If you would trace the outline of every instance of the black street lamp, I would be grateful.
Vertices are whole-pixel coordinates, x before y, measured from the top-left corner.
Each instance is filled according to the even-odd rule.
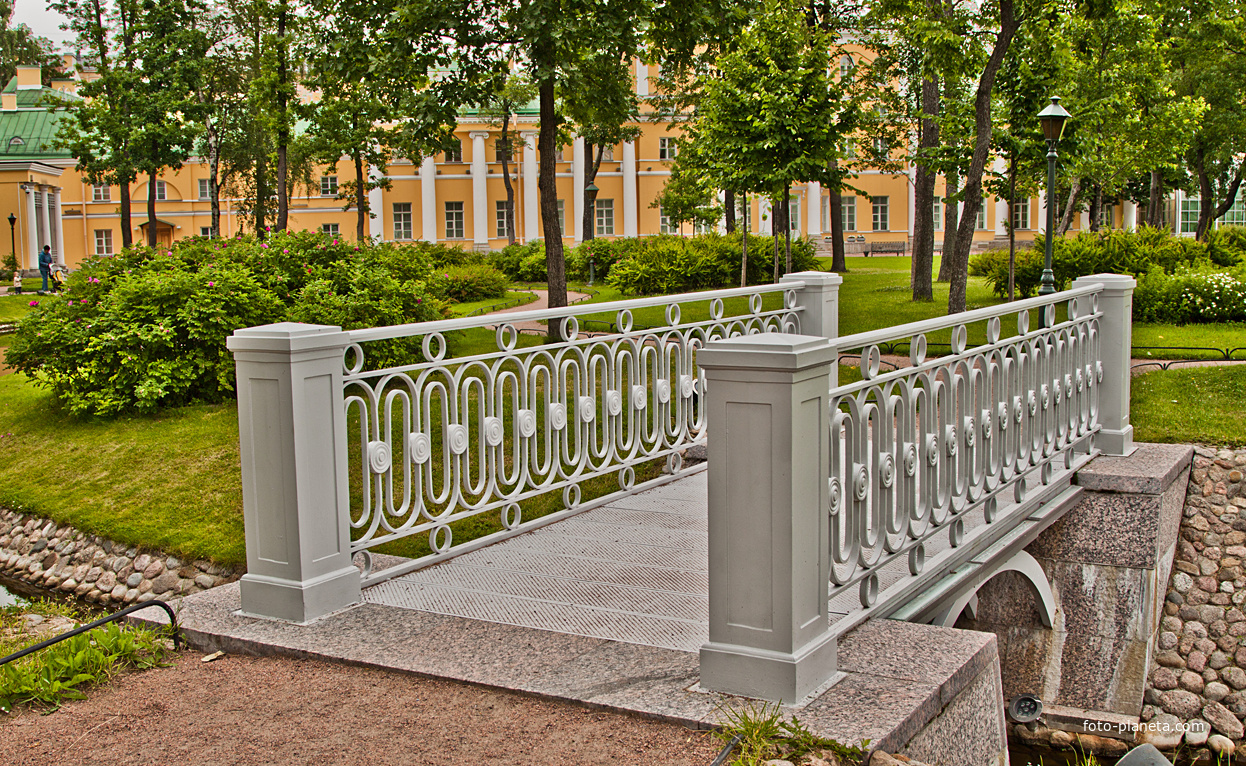
[[[17,220],[16,216],[11,213],[8,217],[8,222],[10,223],[11,235],[11,254],[14,265],[14,278],[15,284],[18,284],[18,265],[16,257],[15,238],[15,224]]]
[[[1054,274],[1052,270],[1055,202],[1054,195],[1056,161],[1058,156],[1056,148],[1061,138],[1066,122],[1071,116],[1060,104],[1060,98],[1052,96],[1050,104],[1041,111],[1038,116],[1044,137],[1048,146],[1047,211],[1044,262],[1044,268],[1038,295],[1049,295],[1055,292]]]
[[[586,206],[588,214],[588,219],[585,223],[589,230],[587,238],[593,238],[595,229],[595,202],[599,189],[595,184],[590,182],[585,188],[587,200]]]

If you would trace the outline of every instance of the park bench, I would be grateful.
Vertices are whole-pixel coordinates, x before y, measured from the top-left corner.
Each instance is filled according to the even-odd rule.
[[[887,253],[902,256],[906,254],[907,250],[907,241],[882,241],[878,242],[864,243],[863,250],[864,255],[868,256],[876,254]]]

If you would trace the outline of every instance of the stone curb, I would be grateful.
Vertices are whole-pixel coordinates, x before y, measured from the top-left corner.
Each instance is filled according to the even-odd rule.
[[[148,552],[78,531],[71,526],[0,508],[0,573],[39,588],[61,591],[103,606],[142,603],[155,599],[165,600],[198,592],[238,579],[242,574],[205,560],[189,562],[158,552]]]

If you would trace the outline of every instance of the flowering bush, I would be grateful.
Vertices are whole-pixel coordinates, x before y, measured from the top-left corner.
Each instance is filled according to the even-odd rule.
[[[106,416],[197,402],[218,402],[234,391],[234,362],[224,342],[235,329],[285,320],[340,325],[347,329],[429,320],[442,317],[444,305],[426,287],[433,270],[426,255],[404,247],[336,242],[318,233],[279,233],[262,242],[247,237],[227,240],[187,239],[166,250],[139,246],[112,257],[90,258],[69,279],[62,295],[45,298],[22,319],[5,361],[49,388],[72,414]],[[418,339],[369,344],[369,360],[387,364],[418,353]]]
[[[1167,274],[1157,265],[1140,278],[1134,294],[1134,319],[1140,321],[1186,324],[1195,323],[1246,321],[1246,270],[1216,271],[1210,269],[1178,268],[1174,274]]]

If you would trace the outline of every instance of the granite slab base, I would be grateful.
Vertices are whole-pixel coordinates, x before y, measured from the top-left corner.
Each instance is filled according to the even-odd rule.
[[[239,587],[234,583],[181,599],[174,604],[184,638],[198,650],[315,659],[358,665],[497,688],[701,728],[717,727],[731,710],[760,704],[756,701],[693,689],[700,680],[696,653],[364,603],[301,625],[240,616]],[[838,649],[843,679],[800,708],[784,708],[819,734],[851,745],[869,739],[871,750],[901,751],[910,745],[913,756],[937,766],[996,766],[1007,761],[998,650],[994,634],[875,619],[842,637]],[[149,626],[168,623],[165,613],[153,609],[130,617]]]

